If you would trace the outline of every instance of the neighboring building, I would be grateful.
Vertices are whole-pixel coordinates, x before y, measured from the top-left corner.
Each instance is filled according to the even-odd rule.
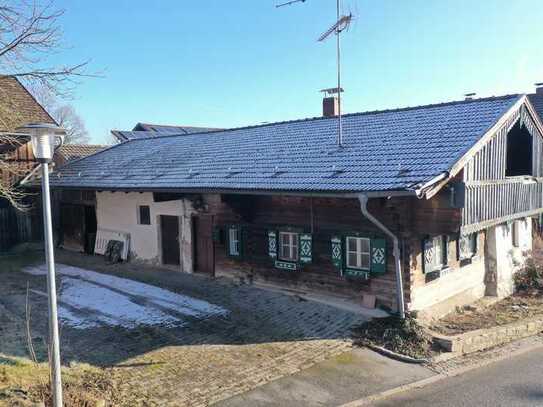
[[[25,87],[15,77],[7,76],[0,76],[0,132],[5,137],[0,136],[0,153],[2,161],[0,168],[0,183],[7,187],[13,188],[34,177],[37,171],[38,164],[35,160],[29,138],[17,133],[19,128],[29,123],[43,122],[57,124],[54,120]],[[42,239],[42,223],[39,197],[35,194],[30,194],[20,202],[28,207],[28,211],[22,212],[15,209],[7,200],[0,198],[0,251],[6,250],[17,243],[32,240]],[[70,161],[90,155],[104,149],[107,146],[83,145],[63,145],[55,154],[54,163],[57,167],[65,164]]]
[[[65,144],[60,147],[55,153],[54,161],[56,168],[64,165],[71,161],[83,158],[97,153],[109,147],[105,145],[72,144]]]
[[[543,210],[543,124],[526,95],[510,95],[391,110],[344,115],[343,120],[343,146],[337,144],[337,118],[325,117],[247,127],[210,133],[176,135],[132,140],[63,167],[51,181],[66,196],[75,218],[65,231],[72,248],[83,249],[86,224],[98,230],[96,248],[102,253],[108,240],[123,240],[131,260],[167,265],[181,271],[231,276],[340,295],[393,310],[397,308],[398,272],[401,267],[405,301],[409,310],[428,310],[438,314],[486,295],[506,295],[512,291],[512,273],[522,264],[532,247],[532,223]],[[398,238],[399,248],[395,251],[393,235]]]
[[[20,137],[15,134],[18,128],[26,124],[34,122],[56,123],[54,120],[23,85],[14,77],[9,76],[0,76],[0,133],[8,134],[12,137],[17,138],[18,143],[2,143],[2,139],[0,139],[0,151],[3,155],[3,161],[9,165],[7,170],[1,172],[0,180],[5,185],[12,185],[16,183],[26,175],[35,165],[34,157],[32,153],[30,144],[28,138]],[[9,151],[10,155],[6,155]]]
[[[120,142],[124,142],[136,139],[156,137],[167,135],[182,135],[198,133],[207,133],[222,130],[222,129],[215,128],[188,126],[182,126],[160,125],[144,123],[137,123],[132,131],[111,130],[111,132],[114,138]]]
[[[0,166],[0,185],[7,189],[11,189],[33,169],[36,165],[28,138],[16,134],[16,130],[23,125],[33,122],[56,123],[47,112],[14,76],[0,76],[0,158],[2,162]],[[36,239],[41,236],[41,223],[37,212],[33,211],[22,213],[14,209],[9,201],[0,197],[0,252],[8,249],[13,245],[21,241]],[[31,196],[23,200],[26,205],[30,205],[34,202]]]

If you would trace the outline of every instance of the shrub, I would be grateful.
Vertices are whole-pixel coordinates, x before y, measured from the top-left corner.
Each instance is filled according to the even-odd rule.
[[[524,268],[515,274],[514,279],[515,286],[518,291],[535,290],[533,289],[539,290],[543,289],[543,266],[541,262],[535,261],[532,257],[526,261]]]

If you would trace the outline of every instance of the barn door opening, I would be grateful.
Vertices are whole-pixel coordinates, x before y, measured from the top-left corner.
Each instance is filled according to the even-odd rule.
[[[162,254],[162,262],[166,265],[180,265],[180,252],[179,229],[179,217],[174,216],[160,215],[161,234]]]
[[[62,204],[61,207],[62,242],[62,248],[79,252],[83,252],[85,248],[85,207],[81,205],[66,204]]]
[[[96,208],[93,206],[85,206],[85,245],[84,249],[86,254],[94,254],[94,251],[96,239],[97,227]]]
[[[214,243],[213,240],[213,217],[210,215],[202,215],[200,216],[194,217],[193,226],[194,240],[194,264],[195,272],[204,273],[214,275],[215,271]]]

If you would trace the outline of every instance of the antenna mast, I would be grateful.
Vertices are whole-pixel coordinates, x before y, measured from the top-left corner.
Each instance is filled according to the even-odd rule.
[[[342,101],[341,94],[343,90],[341,86],[341,33],[349,27],[353,18],[352,14],[346,15],[341,15],[341,0],[336,0],[336,23],[332,26],[318,38],[318,42],[323,42],[333,34],[337,35],[336,36],[337,70],[337,89],[327,89],[326,91],[331,94],[338,94],[338,132],[337,143],[341,148],[343,144],[342,107]],[[280,4],[276,5],[277,8],[301,2],[305,2],[307,0],[293,0]]]

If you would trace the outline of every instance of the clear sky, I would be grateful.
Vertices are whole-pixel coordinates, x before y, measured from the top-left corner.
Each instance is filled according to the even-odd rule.
[[[168,0],[158,1],[118,0],[57,0],[57,5],[67,10],[61,21],[68,49],[55,57],[61,63],[79,62],[91,57],[91,70],[104,71],[103,79],[86,79],[78,89],[73,103],[89,129],[93,142],[106,142],[111,129],[130,129],[139,121],[149,123],[230,127],[321,115],[321,89],[335,86],[335,48],[333,39],[325,44],[315,41],[335,20],[335,0],[311,0],[291,6],[275,9],[276,0]],[[344,0],[344,9],[355,13],[356,19],[351,29],[343,37],[344,111],[351,112],[409,106],[460,99],[469,91],[482,96],[534,91],[533,82],[543,82],[543,0]]]

